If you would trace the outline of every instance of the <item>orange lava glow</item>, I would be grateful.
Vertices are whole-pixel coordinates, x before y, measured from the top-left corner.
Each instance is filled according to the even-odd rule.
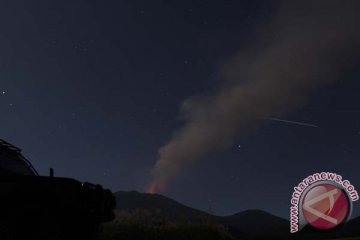
[[[146,191],[147,193],[151,194],[155,194],[163,191],[164,190],[165,190],[167,184],[165,182],[157,181],[153,181],[148,187]]]

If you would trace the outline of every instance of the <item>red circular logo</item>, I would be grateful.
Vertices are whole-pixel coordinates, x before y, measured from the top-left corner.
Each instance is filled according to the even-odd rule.
[[[331,229],[339,225],[345,221],[347,217],[350,210],[349,200],[347,195],[345,194],[343,190],[339,188],[334,185],[325,183],[323,184],[319,184],[309,189],[309,190],[304,197],[302,203],[302,208],[303,214],[307,222],[312,226],[319,229]]]

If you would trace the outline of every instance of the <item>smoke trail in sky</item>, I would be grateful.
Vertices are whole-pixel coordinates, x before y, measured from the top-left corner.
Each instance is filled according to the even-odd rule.
[[[212,96],[190,98],[183,102],[181,110],[185,118],[184,126],[176,131],[167,144],[159,149],[159,158],[152,171],[153,180],[149,187],[147,192],[158,192],[163,190],[169,181],[177,176],[183,168],[201,159],[210,152],[223,149],[230,145],[234,138],[248,133],[262,121],[267,116],[280,117],[299,106],[304,104],[315,90],[322,86],[336,81],[345,70],[355,66],[358,61],[360,41],[360,32],[358,26],[360,19],[360,1],[323,0],[311,1],[285,1],[279,5],[276,13],[268,24],[258,31],[258,41],[248,48],[240,49],[220,70],[224,82],[220,89]]]
[[[310,127],[318,127],[317,125],[313,124],[312,124],[301,122],[288,120],[276,118],[264,118],[267,120],[282,122],[291,124],[303,126]]]

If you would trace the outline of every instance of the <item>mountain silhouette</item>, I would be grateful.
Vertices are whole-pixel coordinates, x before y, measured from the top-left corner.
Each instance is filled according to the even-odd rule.
[[[144,210],[151,213],[156,217],[160,218],[167,221],[178,223],[200,223],[206,221],[217,221],[217,217],[204,212],[184,205],[176,201],[162,195],[158,194],[153,194],[141,193],[134,191],[127,192],[123,191],[120,191],[115,193],[117,204],[117,210],[122,211],[127,211]]]
[[[264,211],[255,209],[253,210],[247,210],[233,215],[220,218],[221,223],[228,227],[230,231],[238,235],[246,236],[252,239],[265,237],[269,238],[270,236],[274,238],[281,239],[287,239],[289,235],[289,222],[286,220],[276,216],[270,214]]]
[[[217,223],[225,226],[235,235],[242,238],[257,238],[263,236],[270,236],[278,237],[287,236],[289,227],[288,221],[279,217],[274,216],[264,211],[258,210],[249,210],[232,215],[223,217],[214,215],[189,207],[169,198],[159,194],[153,194],[141,193],[134,191],[128,192],[120,191],[115,193],[118,211],[131,211],[144,210],[151,213],[155,217],[173,223]]]
[[[117,204],[117,210],[131,210],[140,208],[149,210],[154,211],[161,210],[165,213],[181,212],[190,213],[194,212],[203,213],[202,211],[191,208],[184,205],[176,201],[162,195],[158,194],[154,194],[140,193],[136,191],[132,191],[128,192],[124,191],[119,191],[114,194],[116,198]]]
[[[225,227],[233,235],[241,239],[327,239],[348,236],[360,236],[360,217],[351,220],[344,226],[333,231],[325,232],[307,227],[302,231],[294,235],[289,234],[289,221],[261,210],[254,209],[241,212],[228,216],[217,216],[189,207],[163,195],[155,194],[140,193],[135,191],[125,192],[127,191],[120,191],[115,193],[117,204],[117,210],[119,214],[123,213],[136,212],[140,213],[146,222],[155,222],[159,224],[171,223],[174,224],[195,224],[199,223],[212,224],[219,224]]]

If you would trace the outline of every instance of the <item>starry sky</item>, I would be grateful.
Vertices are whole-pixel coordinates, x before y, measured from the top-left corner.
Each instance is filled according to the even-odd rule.
[[[48,175],[50,166],[55,169],[55,175],[74,178],[101,184],[113,190],[135,190],[143,192],[151,179],[151,171],[158,157],[158,151],[185,122],[179,114],[179,107],[183,100],[193,96],[216,91],[221,81],[218,73],[219,67],[240,49],[253,44],[257,39],[259,29],[270,20],[277,10],[278,1],[189,1],[132,0],[120,1],[55,1],[51,0],[27,1],[2,1],[0,8],[0,130],[2,138],[21,148],[41,175]],[[222,215],[229,215],[243,210],[258,208],[283,217],[288,217],[291,194],[295,185],[308,175],[320,171],[331,171],[341,174],[360,189],[359,167],[360,147],[359,72],[358,66],[349,68],[340,74],[336,82],[317,89],[306,104],[288,113],[284,119],[314,124],[317,128],[266,120],[257,128],[245,136],[238,136],[228,148],[210,154],[185,169],[170,184],[163,194],[192,207]],[[360,206],[355,204],[354,209],[356,214],[360,214]]]

